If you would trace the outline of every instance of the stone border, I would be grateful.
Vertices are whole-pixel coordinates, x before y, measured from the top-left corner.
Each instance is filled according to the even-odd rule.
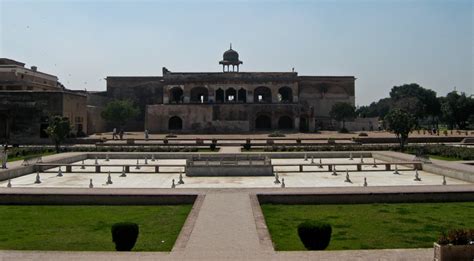
[[[149,195],[137,193],[131,194],[112,193],[108,194],[99,194],[94,192],[94,189],[83,189],[89,193],[69,193],[66,191],[63,193],[28,193],[27,191],[23,193],[10,193],[7,191],[1,191],[0,198],[1,205],[171,205],[194,204],[198,195],[194,194],[161,194]]]
[[[193,230],[198,216],[203,203],[205,198],[205,195],[198,195],[195,200],[192,208],[188,215],[184,224],[177,238],[171,251],[173,252],[178,251],[184,251],[189,240],[191,234]]]
[[[270,203],[271,204],[357,204],[380,203],[417,203],[440,202],[465,202],[474,201],[474,192],[472,191],[450,191],[428,192],[405,192],[373,193],[369,192],[365,193],[348,193],[342,194],[336,193],[332,194],[314,193],[310,194],[304,193],[299,194],[279,193],[257,194],[258,199],[260,204]]]
[[[270,234],[261,208],[260,203],[256,194],[251,193],[249,196],[255,223],[258,236],[261,247],[266,251],[274,251],[274,247],[272,239]]]
[[[462,163],[446,161],[438,160],[432,160],[432,163],[427,163],[423,164],[423,169],[428,172],[435,174],[449,177],[469,182],[474,184],[474,170],[473,166],[462,164]],[[412,161],[415,156],[414,155],[397,152],[387,151],[373,151],[372,154],[373,158],[380,160],[389,162],[394,160],[405,161]]]

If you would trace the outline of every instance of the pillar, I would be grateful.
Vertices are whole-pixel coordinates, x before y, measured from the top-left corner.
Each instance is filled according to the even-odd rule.
[[[300,118],[298,117],[294,117],[294,128],[292,128],[296,131],[300,130],[299,129],[300,122]]]
[[[308,120],[308,128],[309,132],[315,132],[316,130],[315,118],[311,117],[309,117]]]

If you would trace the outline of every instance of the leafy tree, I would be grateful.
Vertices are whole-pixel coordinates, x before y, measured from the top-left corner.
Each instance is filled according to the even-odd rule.
[[[361,106],[357,111],[357,115],[364,118],[369,117],[378,117],[382,118],[387,114],[390,109],[392,105],[392,102],[390,98],[384,98],[382,99],[381,99],[377,102],[373,102],[368,106]]]
[[[60,144],[64,141],[71,131],[71,126],[67,117],[63,117],[58,115],[59,116],[54,116],[50,121],[49,125],[46,129],[45,131],[50,138],[54,142],[56,151],[58,154],[60,151]]]
[[[435,124],[435,118],[440,112],[440,105],[439,101],[436,96],[436,92],[429,89],[426,89],[415,83],[410,84],[406,84],[399,86],[395,86],[391,89],[390,96],[393,103],[393,107],[401,109],[407,111],[409,111],[419,120],[429,116],[433,117],[432,118],[432,123]]]
[[[352,105],[348,103],[342,102],[338,102],[333,105],[331,110],[330,113],[331,117],[332,117],[338,121],[342,121],[342,127],[341,131],[347,131],[345,127],[345,121],[348,120],[354,119],[356,116],[355,107]]]
[[[416,126],[416,122],[415,117],[411,114],[396,108],[389,111],[389,113],[385,116],[384,120],[387,124],[388,129],[396,134],[398,140],[402,151],[404,150],[404,146],[408,138],[409,134],[414,128]]]
[[[108,103],[105,108],[101,114],[102,118],[106,120],[108,123],[120,126],[121,128],[129,120],[138,116],[140,112],[139,108],[134,105],[132,101],[126,100],[115,100]]]
[[[455,91],[451,91],[453,92],[448,93],[446,97],[440,100],[442,104],[441,109],[443,118],[448,124],[452,129],[456,124],[459,129],[465,129],[467,126],[469,118],[474,114],[474,99],[471,97],[469,97],[464,93],[459,94]]]

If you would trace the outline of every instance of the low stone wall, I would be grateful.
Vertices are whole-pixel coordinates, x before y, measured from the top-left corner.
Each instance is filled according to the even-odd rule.
[[[257,194],[260,204],[270,203],[273,204],[356,204],[381,203],[430,202],[453,202],[474,201],[474,193],[471,191],[458,191],[454,192],[435,192],[389,193],[355,193],[339,194],[337,193],[331,194]]]
[[[0,172],[0,181],[11,179],[29,174],[33,173],[35,170],[34,164],[32,164],[28,166],[23,166],[18,168],[14,168],[6,170]],[[66,163],[66,164],[79,161],[86,159],[87,159],[87,154],[85,153],[83,154],[79,154],[68,156],[60,157],[57,159],[44,161],[50,163]],[[57,157],[58,155],[57,153],[56,155],[48,156],[51,157]]]
[[[453,162],[449,162],[445,163],[447,165],[442,165],[433,160],[433,163],[423,163],[423,170],[428,172],[453,178],[469,182],[474,182],[474,168],[471,167],[471,171],[466,170],[469,168],[463,168],[463,166],[456,167],[457,163]],[[373,151],[372,154],[374,158],[380,160],[389,162],[392,161],[413,161],[414,157],[413,155],[396,152],[380,151]]]
[[[190,159],[200,154],[208,158],[214,158],[231,157],[237,155],[232,153],[201,153],[191,152],[175,153],[161,152],[163,153],[151,152],[148,153],[144,152],[88,152],[87,154],[89,159],[93,159],[96,157],[100,159],[105,159],[107,153],[111,159],[143,159],[146,155],[149,160],[153,154],[158,159]],[[238,154],[238,158],[244,158],[247,156],[245,155],[263,157],[267,156],[270,158],[304,158],[305,154],[306,154],[308,158],[314,157],[315,158],[349,158],[351,152],[354,158],[360,158],[361,154],[365,158],[372,157],[372,152],[364,151],[357,151],[349,152],[351,151],[334,152],[330,152],[258,152],[242,153]]]
[[[136,194],[132,195],[108,194],[94,194],[94,190],[90,189],[90,194],[72,194],[68,193],[60,194],[50,194],[46,193],[42,194],[14,194],[0,193],[0,204],[5,205],[170,205],[193,204],[198,195],[190,194],[162,195],[142,195]]]
[[[186,176],[195,177],[195,176],[204,177],[213,177],[220,176],[218,177],[239,176],[273,176],[273,169],[271,165],[220,165],[222,166],[214,165],[209,166],[188,166],[186,170]]]

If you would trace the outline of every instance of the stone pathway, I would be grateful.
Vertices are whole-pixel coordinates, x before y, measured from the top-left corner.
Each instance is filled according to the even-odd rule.
[[[265,242],[260,242],[254,217],[250,196],[248,192],[215,192],[209,191],[206,195],[201,207],[193,228],[186,245],[183,249],[177,249],[180,256],[196,258],[234,258],[247,259],[265,252],[272,252],[271,243]]]
[[[224,147],[220,147],[219,153],[241,153],[241,147],[239,146],[224,146],[226,147],[222,146]]]

